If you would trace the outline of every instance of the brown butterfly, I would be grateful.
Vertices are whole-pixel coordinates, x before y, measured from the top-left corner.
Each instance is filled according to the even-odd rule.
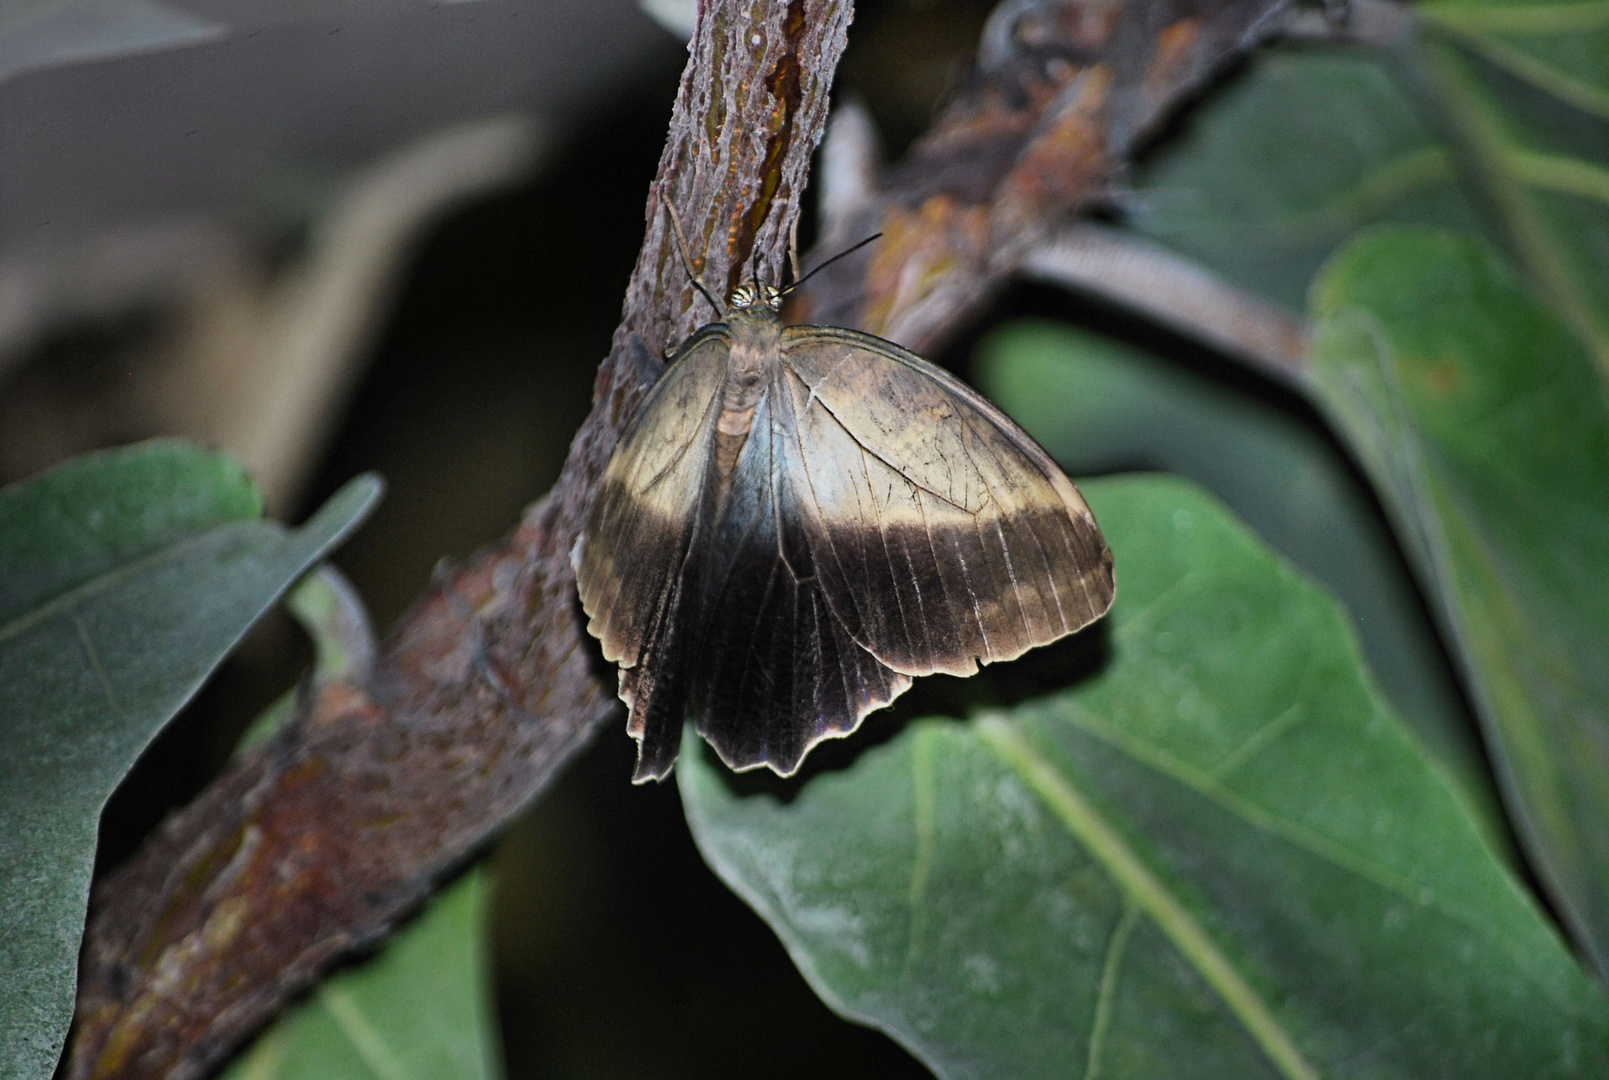
[[[782,291],[752,279],[732,292],[725,322],[704,325],[677,349],[615,451],[572,557],[589,631],[620,669],[619,697],[629,706],[628,730],[640,743],[635,782],[663,778],[674,765],[686,717],[734,770],[766,766],[790,776],[815,743],[852,733],[868,713],[892,702],[918,676],[939,672],[963,676],[1079,630],[1107,612],[1115,591],[1112,557],[1083,498],[1046,452],[996,407],[951,375],[896,344],[865,333],[830,327],[781,325]]]

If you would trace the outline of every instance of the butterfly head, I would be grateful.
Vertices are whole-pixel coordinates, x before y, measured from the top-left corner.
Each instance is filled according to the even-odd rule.
[[[756,279],[752,279],[738,285],[730,295],[728,302],[729,311],[748,311],[754,314],[772,313],[779,312],[783,303],[783,291],[773,286]]]

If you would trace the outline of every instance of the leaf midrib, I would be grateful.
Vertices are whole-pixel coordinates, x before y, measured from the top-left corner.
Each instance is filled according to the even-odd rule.
[[[1321,1080],[1321,1074],[1304,1056],[1272,1011],[1192,915],[1075,787],[1003,718],[986,716],[976,721],[977,736],[1045,802],[1067,828],[1113,876],[1131,902],[1149,916],[1217,994],[1282,1075],[1291,1080]]]
[[[0,623],[0,647],[26,633],[34,627],[71,610],[101,594],[109,592],[160,564],[170,562],[230,532],[241,532],[267,524],[258,520],[244,520],[224,524],[153,550],[137,558],[97,574],[88,580],[54,596],[49,600]]]

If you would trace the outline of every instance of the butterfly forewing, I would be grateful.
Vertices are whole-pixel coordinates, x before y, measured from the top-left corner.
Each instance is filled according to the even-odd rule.
[[[804,481],[810,486],[805,523],[827,600],[856,640],[891,668],[907,674],[972,674],[979,663],[1006,660],[1081,628],[1105,612],[1114,593],[1110,555],[1082,498],[1047,455],[1006,416],[949,374],[881,339],[829,328],[803,327],[783,331],[783,362],[796,381],[790,399]]]

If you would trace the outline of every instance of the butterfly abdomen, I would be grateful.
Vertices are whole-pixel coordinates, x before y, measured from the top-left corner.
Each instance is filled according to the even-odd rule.
[[[773,313],[766,317],[734,312],[729,327],[731,343],[725,380],[721,392],[721,406],[716,425],[715,470],[724,481],[730,478],[752,428],[756,409],[766,390],[771,372],[777,363],[780,329]]]

